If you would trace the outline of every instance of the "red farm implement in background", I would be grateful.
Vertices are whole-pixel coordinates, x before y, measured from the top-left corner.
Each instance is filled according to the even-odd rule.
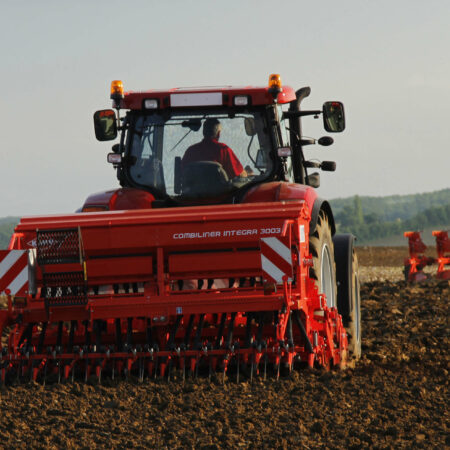
[[[425,256],[427,246],[423,243],[420,232],[415,231],[413,232],[405,232],[404,236],[408,238],[409,252],[409,257],[405,258],[404,265],[405,280],[412,282],[428,280],[431,276],[422,270],[427,266],[437,264],[437,271],[435,275],[437,279],[450,280],[450,269],[446,269],[445,266],[450,264],[450,241],[448,237],[448,231],[433,231],[432,234],[436,239],[436,244],[437,258]]]
[[[0,381],[117,377],[174,377],[215,373],[265,377],[268,371],[275,374],[304,365],[328,368],[345,366],[350,358],[358,358],[361,351],[359,282],[353,235],[336,235],[332,211],[327,201],[319,198],[313,188],[320,185],[318,173],[307,174],[310,167],[334,171],[334,162],[305,161],[302,147],[316,143],[315,139],[301,137],[301,117],[323,115],[326,131],[341,132],[345,126],[343,106],[340,102],[326,102],[321,110],[300,110],[300,102],[310,94],[310,88],[294,89],[282,85],[279,76],[271,76],[268,87],[171,89],[165,91],[123,92],[122,82],[113,82],[111,94],[116,110],[97,111],[94,116],[96,136],[101,141],[113,140],[121,132],[120,141],[107,158],[116,170],[120,188],[91,195],[75,214],[22,218],[16,228],[8,250],[0,252],[0,293],[7,297],[7,307],[0,311],[1,348],[0,357]],[[333,144],[332,137],[322,137],[316,142],[323,146]]]

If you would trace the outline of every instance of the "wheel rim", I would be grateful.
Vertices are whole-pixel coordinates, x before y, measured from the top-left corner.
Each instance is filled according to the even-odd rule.
[[[333,280],[333,271],[331,254],[328,245],[325,244],[322,249],[321,262],[321,293],[325,294],[327,298],[327,303],[329,307],[336,307],[335,294],[335,290]]]

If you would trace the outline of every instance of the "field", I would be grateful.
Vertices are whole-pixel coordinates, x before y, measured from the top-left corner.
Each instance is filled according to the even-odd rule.
[[[116,448],[305,448],[445,448],[450,446],[449,419],[449,284],[434,282],[411,286],[404,284],[401,267],[407,248],[377,248],[358,248],[361,268],[362,291],[363,357],[355,366],[344,371],[325,372],[316,370],[306,370],[283,379],[236,383],[231,379],[224,384],[206,379],[190,380],[185,382],[145,381],[141,384],[131,381],[105,381],[102,385],[77,383],[46,385],[32,384],[2,388],[0,395],[2,447],[13,448],[111,447]]]

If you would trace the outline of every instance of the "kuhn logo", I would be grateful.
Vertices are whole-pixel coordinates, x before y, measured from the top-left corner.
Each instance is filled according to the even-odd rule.
[[[50,246],[55,246],[53,245],[60,243],[56,240],[52,239],[41,239],[40,241],[40,245],[49,247]],[[37,246],[37,242],[35,237],[34,239],[28,242],[27,243],[28,246],[34,248],[38,247]]]

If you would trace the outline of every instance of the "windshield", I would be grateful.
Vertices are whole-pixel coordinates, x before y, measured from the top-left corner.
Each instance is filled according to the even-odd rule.
[[[237,113],[231,117],[227,113],[221,114],[216,111],[212,113],[206,111],[185,113],[177,112],[172,114],[170,118],[158,114],[134,115],[131,120],[128,141],[127,173],[133,183],[145,187],[155,189],[163,194],[188,198],[205,198],[229,193],[250,183],[264,179],[271,175],[273,163],[269,155],[271,147],[268,129],[261,111]]]

